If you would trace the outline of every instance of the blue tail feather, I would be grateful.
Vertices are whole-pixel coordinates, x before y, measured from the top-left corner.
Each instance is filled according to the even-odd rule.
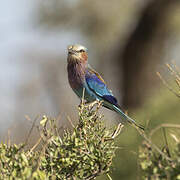
[[[118,114],[122,115],[120,116],[122,117],[130,123],[131,123],[140,128],[143,130],[144,130],[144,126],[143,128],[142,126],[137,124],[135,121],[136,120],[134,120],[127,115],[119,108],[115,106],[113,106],[114,108],[114,112],[115,110]]]

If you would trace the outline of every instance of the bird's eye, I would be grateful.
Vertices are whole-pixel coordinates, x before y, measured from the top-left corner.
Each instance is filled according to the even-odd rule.
[[[86,52],[82,49],[78,52],[82,52],[80,53],[84,52]]]

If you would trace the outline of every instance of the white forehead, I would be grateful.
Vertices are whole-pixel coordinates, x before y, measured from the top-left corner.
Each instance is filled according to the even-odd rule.
[[[87,48],[79,44],[74,44],[76,45],[70,45],[68,46],[68,50],[80,51],[81,50],[87,51]]]

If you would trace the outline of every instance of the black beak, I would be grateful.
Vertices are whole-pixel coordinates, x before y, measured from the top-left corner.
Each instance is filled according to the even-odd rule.
[[[68,50],[68,54],[74,54],[73,50]]]
[[[76,54],[76,52],[72,50],[68,50],[68,53],[69,55]]]

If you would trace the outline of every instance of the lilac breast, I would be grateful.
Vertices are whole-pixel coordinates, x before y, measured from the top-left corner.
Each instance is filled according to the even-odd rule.
[[[67,67],[68,74],[68,78],[70,85],[72,89],[78,89],[82,87],[84,83],[85,79],[85,66],[84,68],[82,64],[77,62],[72,62],[74,63],[69,63]]]

